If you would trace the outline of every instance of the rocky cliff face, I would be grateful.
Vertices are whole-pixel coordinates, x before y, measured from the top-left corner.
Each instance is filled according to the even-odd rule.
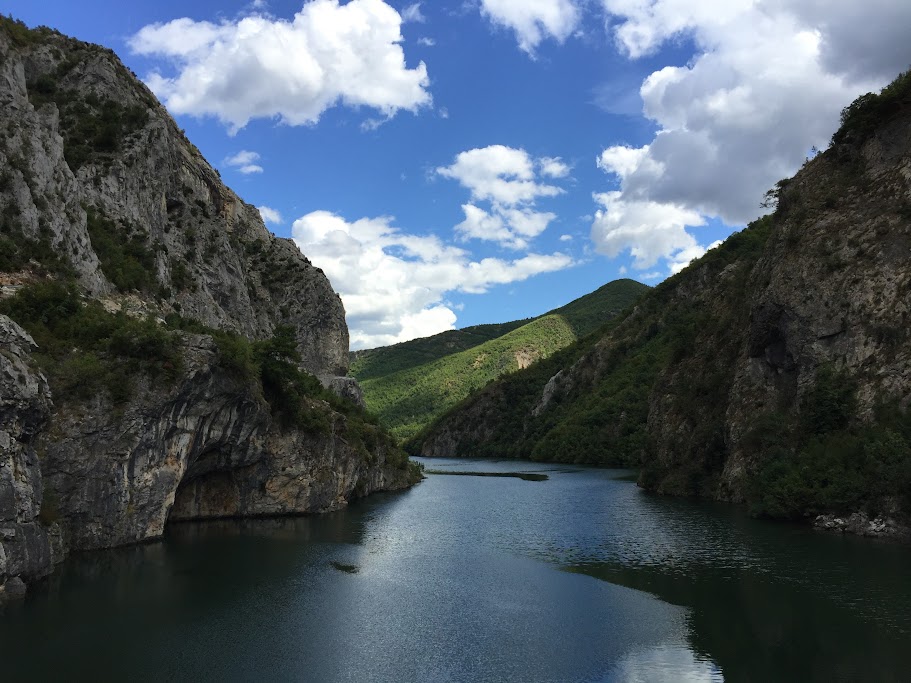
[[[723,334],[700,333],[686,355],[662,373],[650,402],[649,431],[655,440],[648,459],[656,473],[654,487],[680,493],[679,473],[702,459],[705,471],[721,472],[707,484],[713,497],[743,502],[748,498],[751,475],[761,469],[765,449],[754,447],[758,420],[767,414],[800,419],[817,399],[822,373],[851,388],[850,407],[842,417],[845,422],[877,423],[876,408],[886,403],[906,411],[911,397],[911,338],[908,331],[911,288],[911,109],[907,104],[899,114],[881,122],[866,139],[838,141],[782,187],[779,203],[764,250],[755,264],[741,263],[743,295],[727,285],[734,272],[722,273],[687,294],[688,304],[703,306],[717,320],[729,320],[731,328]],[[684,387],[711,375],[719,375],[717,401],[685,404],[674,398],[688,394]],[[716,464],[706,462],[708,447],[692,438],[708,420],[718,424]],[[824,409],[837,413],[836,405]]]
[[[346,375],[348,364],[348,336],[343,306],[320,269],[313,267],[290,240],[278,239],[266,229],[256,208],[242,202],[222,181],[146,87],[129,72],[111,51],[44,30],[32,31],[17,43],[8,31],[0,30],[0,165],[5,169],[0,184],[7,233],[45,241],[73,267],[83,288],[94,297],[105,297],[116,307],[131,293],[139,293],[161,315],[174,311],[215,328],[231,330],[252,339],[268,338],[279,323],[294,327],[304,366],[316,376]],[[134,254],[131,273],[117,259],[118,247]],[[101,245],[102,237],[115,244]]]
[[[45,378],[29,360],[35,343],[28,334],[5,316],[0,316],[0,603],[4,596],[24,592],[23,580],[31,580],[50,573],[51,553],[48,530],[39,520],[42,498],[42,476],[34,444],[36,437],[47,422],[51,409],[50,392]]]
[[[324,392],[302,369],[353,402],[360,398],[358,385],[347,376],[348,336],[342,304],[327,280],[289,240],[277,239],[266,229],[258,213],[229,190],[152,95],[108,50],[0,18],[0,303],[14,319],[0,314],[0,597],[23,593],[25,583],[47,574],[67,552],[111,547],[160,537],[168,521],[218,517],[299,514],[337,509],[356,496],[413,485],[417,476],[393,441],[354,404]],[[17,322],[41,334],[41,347]],[[291,347],[274,345],[285,334]]]
[[[219,367],[218,351],[210,336],[184,334],[182,349],[184,369],[177,381],[169,384],[149,376],[139,376],[133,399],[117,407],[104,392],[87,401],[69,402],[55,411],[52,427],[37,438],[45,488],[61,519],[67,547],[78,549],[104,548],[160,537],[167,521],[219,517],[280,515],[330,511],[346,505],[349,499],[375,491],[402,488],[409,480],[394,449],[387,446],[378,427],[361,425],[374,445],[370,449],[362,435],[349,430],[349,419],[315,398],[306,410],[326,419],[309,429],[281,427],[256,385]]]
[[[819,516],[821,527],[893,531],[911,518],[911,325],[911,75],[904,74],[880,95],[867,95],[845,111],[844,124],[829,149],[812,160],[792,179],[778,184],[778,208],[649,293],[610,333],[562,359],[562,365],[527,371],[483,390],[424,434],[422,453],[429,455],[496,455],[643,467],[640,484],[655,491],[749,503],[759,514],[795,518]],[[868,520],[870,525],[831,522],[834,514]]]

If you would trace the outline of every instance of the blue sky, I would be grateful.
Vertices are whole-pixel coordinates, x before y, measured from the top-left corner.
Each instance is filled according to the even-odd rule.
[[[109,46],[152,87],[191,138],[240,197],[262,208],[270,228],[281,237],[293,237],[312,261],[324,269],[345,301],[354,349],[377,346],[456,327],[535,316],[622,276],[655,284],[757,215],[764,191],[799,168],[812,146],[825,148],[842,108],[860,93],[879,88],[911,63],[905,28],[911,24],[911,3],[895,0],[704,0],[526,0],[424,1],[370,0],[142,2],[6,0],[0,8],[31,25],[46,24],[81,39]]]

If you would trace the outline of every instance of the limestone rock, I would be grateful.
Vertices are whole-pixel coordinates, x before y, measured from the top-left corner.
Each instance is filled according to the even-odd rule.
[[[150,253],[148,283],[141,295],[164,314],[176,312],[215,328],[233,331],[252,339],[268,339],[279,324],[293,327],[304,366],[312,375],[346,375],[348,366],[348,334],[342,303],[321,270],[313,266],[290,240],[277,238],[267,230],[257,209],[245,203],[221,182],[220,175],[188,140],[148,88],[132,75],[111,51],[47,32],[43,40],[25,48],[12,46],[4,30],[0,32],[0,120],[7,121],[7,133],[0,138],[0,166],[7,169],[6,186],[0,197],[18,216],[17,229],[27,238],[46,237],[56,252],[66,255],[84,290],[92,296],[115,300],[135,294],[119,290],[92,242],[91,230],[106,221]],[[122,124],[112,148],[91,149],[77,154],[74,149],[80,141],[74,127],[85,116],[85,102],[98,102],[97,109],[117,107]]]
[[[38,520],[42,505],[42,475],[34,445],[35,437],[45,425],[51,410],[50,392],[44,376],[31,364],[30,353],[35,345],[30,336],[7,317],[0,315],[0,592],[7,584],[7,594],[16,586],[10,581],[31,580],[49,573],[52,565],[47,529]]]

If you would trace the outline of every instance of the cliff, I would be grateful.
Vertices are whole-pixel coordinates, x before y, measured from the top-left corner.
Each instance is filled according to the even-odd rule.
[[[325,276],[288,240],[278,239],[266,229],[258,212],[227,188],[154,97],[108,50],[0,17],[0,596],[21,593],[26,582],[47,574],[68,552],[109,547],[157,538],[168,521],[214,517],[294,514],[332,510],[373,491],[403,488],[417,479],[404,454],[358,405],[323,388],[358,398],[357,384],[347,376],[348,336],[342,304]]]
[[[892,533],[908,521],[911,499],[911,344],[908,321],[911,285],[911,76],[904,74],[880,94],[865,96],[846,109],[831,147],[808,162],[793,179],[780,182],[772,193],[778,208],[650,292],[608,334],[484,390],[438,422],[421,439],[421,452],[428,455],[494,455],[642,467],[640,484],[649,490],[748,503],[757,514],[800,519],[818,517],[822,526],[853,526],[870,533]],[[843,521],[850,515],[881,520],[870,524]]]
[[[105,299],[114,308],[135,303],[137,297],[160,316],[174,311],[217,329],[231,330],[252,339],[265,339],[280,324],[294,327],[303,366],[317,376],[346,375],[348,364],[348,338],[343,306],[323,273],[311,265],[290,240],[276,238],[266,229],[256,208],[241,201],[222,181],[146,87],[128,71],[110,50],[67,38],[48,29],[26,30],[6,19],[0,37],[0,160],[4,169],[0,183],[3,205],[3,236],[8,240],[44,244],[72,268],[83,290],[92,297]]]

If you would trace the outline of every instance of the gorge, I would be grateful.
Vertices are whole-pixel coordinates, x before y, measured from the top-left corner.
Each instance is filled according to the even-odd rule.
[[[258,211],[231,192],[150,92],[109,50],[3,18],[0,27],[0,199],[3,208],[0,259],[0,592],[21,592],[24,584],[45,575],[71,551],[112,547],[161,537],[167,520],[303,513],[337,509],[355,496],[408,486],[418,477],[399,448],[360,408],[357,384],[347,376],[348,335],[342,304],[325,276],[289,241],[276,238],[265,227]]]

